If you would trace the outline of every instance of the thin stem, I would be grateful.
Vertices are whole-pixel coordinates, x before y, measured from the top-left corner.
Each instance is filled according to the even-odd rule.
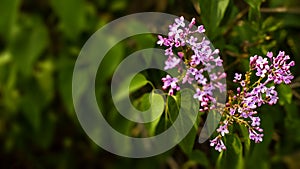
[[[234,20],[230,23],[228,27],[223,34],[223,36],[227,36],[232,29],[234,28],[235,24],[237,24],[240,19],[246,14],[247,14],[247,13],[249,9],[249,7],[248,7],[244,9],[239,13],[238,13]]]
[[[262,8],[259,10],[263,13],[289,13],[296,14],[300,14],[300,9],[299,7],[293,8],[282,7],[278,7],[276,8]]]
[[[296,82],[291,84],[290,85],[291,88],[296,88],[300,87],[300,82]]]
[[[167,129],[168,115],[169,111],[168,104],[168,97],[169,99],[168,95],[166,99],[165,113],[165,129]]]

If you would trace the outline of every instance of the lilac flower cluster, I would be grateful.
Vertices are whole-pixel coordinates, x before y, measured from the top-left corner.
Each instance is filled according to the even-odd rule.
[[[219,133],[217,137],[210,141],[210,145],[215,147],[216,150],[221,151],[226,149],[222,140],[222,138],[224,135],[229,133],[228,126],[237,123],[243,125],[248,128],[249,134],[249,139],[253,140],[256,143],[262,142],[263,138],[263,129],[259,127],[261,119],[257,116],[258,112],[254,110],[264,104],[272,105],[276,103],[278,99],[277,92],[275,88],[274,84],[280,84],[282,83],[289,84],[294,77],[290,72],[290,68],[295,65],[294,61],[287,63],[287,61],[291,58],[282,51],[274,58],[272,52],[267,52],[267,57],[257,56],[257,55],[250,57],[250,69],[245,75],[244,79],[242,79],[242,74],[235,73],[234,82],[240,84],[235,95],[230,95],[222,114],[224,119],[217,130],[218,134]],[[256,82],[252,83],[250,78],[253,72],[259,78]]]
[[[184,17],[176,18],[174,24],[169,26],[169,32],[167,37],[158,36],[158,45],[167,47],[164,54],[168,57],[165,63],[164,70],[173,69],[177,69],[180,75],[177,77],[172,77],[168,75],[162,79],[163,83],[163,89],[169,91],[168,94],[171,95],[180,90],[179,84],[193,84],[196,91],[194,95],[195,99],[199,100],[200,104],[199,111],[206,111],[214,109],[219,110],[223,120],[220,122],[220,126],[216,130],[218,134],[214,139],[210,140],[210,145],[215,147],[215,150],[220,151],[225,150],[226,147],[222,139],[225,135],[230,133],[229,127],[235,123],[247,127],[249,134],[249,138],[256,143],[262,142],[263,138],[263,129],[259,127],[261,119],[257,116],[258,112],[255,109],[265,104],[271,105],[276,104],[278,99],[277,92],[274,85],[284,83],[289,84],[294,77],[289,70],[295,65],[294,61],[287,63],[290,57],[281,51],[275,58],[272,52],[268,52],[266,57],[258,56],[257,55],[250,57],[250,70],[243,75],[236,72],[233,82],[238,84],[235,94],[229,91],[228,100],[225,107],[217,107],[217,98],[213,98],[213,92],[218,91],[221,93],[226,91],[226,84],[220,82],[226,78],[226,73],[222,73],[217,71],[219,67],[222,67],[222,59],[220,58],[218,49],[212,50],[210,42],[205,37],[203,33],[205,32],[203,25],[196,27],[194,17],[189,24],[185,24]],[[258,79],[254,82],[250,82],[254,75]]]
[[[168,75],[161,80],[164,82],[163,89],[169,89],[169,95],[173,95],[175,90],[176,91],[180,90],[179,83],[183,84],[187,83],[192,84],[197,84],[196,89],[196,93],[194,94],[194,98],[199,100],[201,104],[200,111],[205,111],[215,107],[216,99],[212,95],[214,90],[218,90],[221,92],[225,92],[227,86],[219,81],[225,78],[227,74],[218,72],[214,73],[211,71],[222,66],[222,59],[220,58],[218,49],[212,50],[210,42],[205,37],[203,33],[205,32],[203,25],[196,27],[194,17],[189,24],[186,24],[184,18],[180,16],[180,18],[175,19],[175,23],[169,26],[169,32],[167,37],[158,36],[158,45],[167,47],[164,54],[168,57],[165,63],[165,70],[177,68],[181,75],[182,76],[173,78]],[[203,74],[206,72],[209,74],[209,78]]]

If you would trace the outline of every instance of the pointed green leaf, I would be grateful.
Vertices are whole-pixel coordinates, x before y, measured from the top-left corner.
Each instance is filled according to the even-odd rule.
[[[131,77],[127,78],[120,86],[115,97],[116,101],[122,100],[123,99],[131,93],[136,91],[147,84],[149,82],[145,77],[145,76],[141,74],[137,74],[132,80],[130,83],[129,90],[129,94],[128,91],[128,86],[126,86],[131,79]]]
[[[246,156],[248,155],[250,150],[251,142],[249,138],[249,134],[248,129],[244,126],[240,125],[240,130],[241,132],[244,145],[245,156]]]
[[[82,29],[84,28],[85,20],[84,1],[82,0],[50,0],[52,8],[59,18],[60,20],[60,26],[62,30],[67,37],[71,39],[75,39],[79,34]]]
[[[189,123],[194,123],[193,127],[191,128],[189,132],[185,137],[179,144],[180,148],[184,151],[183,152],[187,154],[191,152],[193,148],[196,141],[196,137],[200,120],[198,116],[197,119],[191,119],[194,117],[192,113],[198,113],[199,111],[199,102],[195,99],[193,98],[193,94],[191,90],[183,90],[180,92],[184,92],[188,93],[186,94],[181,97],[179,91],[175,97],[174,96],[176,104],[170,105],[168,106],[171,107],[176,107],[177,109],[180,107],[181,112],[184,116],[184,117],[180,119],[182,124]],[[172,122],[173,122],[178,119],[176,119],[173,115]],[[180,133],[182,129],[178,128],[180,129],[175,129],[179,131]],[[168,112],[172,114],[174,113],[172,112]]]
[[[219,156],[217,164],[217,168],[220,169],[226,168],[235,169],[239,169],[244,168],[243,151],[242,142],[241,144],[240,138],[236,135],[227,135],[225,140],[226,150],[222,152]]]
[[[262,1],[263,0],[244,0],[250,7],[248,15],[249,19],[252,20],[259,19],[261,15],[260,12],[260,8]]]
[[[33,68],[33,66],[35,62],[41,55],[44,51],[49,43],[49,38],[47,29],[40,19],[41,18],[34,17],[30,18],[27,16],[23,16],[22,21],[25,22],[21,24],[19,29],[16,33],[14,38],[9,45],[9,50],[10,50],[14,60],[17,65],[19,69],[20,73],[26,76],[29,76]]]
[[[199,0],[201,12],[201,17],[202,19],[208,34],[211,39],[216,36],[216,31],[221,22],[221,21],[223,18],[226,10],[229,3],[229,0]]]
[[[9,39],[11,35],[12,28],[16,20],[18,12],[18,9],[21,1],[19,0],[1,0],[0,11],[0,36],[2,36],[6,39]]]

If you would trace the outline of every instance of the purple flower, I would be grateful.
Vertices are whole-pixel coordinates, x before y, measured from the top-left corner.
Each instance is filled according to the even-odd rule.
[[[209,73],[210,80],[213,81],[217,80],[218,78],[216,74],[217,73],[211,73],[210,75]]]
[[[252,121],[251,126],[255,127],[256,126],[260,126],[260,118],[258,117],[250,117]]]
[[[173,95],[174,91],[174,89],[178,91],[179,89],[180,91],[180,88],[177,84],[178,80],[177,78],[173,78],[169,75],[165,76],[167,77],[162,78],[162,80],[164,83],[163,87],[161,88],[166,89],[170,87],[171,87],[169,91],[169,94],[172,95]]]
[[[233,116],[235,114],[236,110],[236,108],[231,108],[229,109],[230,111],[229,110],[230,114],[231,115]]]
[[[226,107],[221,109],[217,106],[219,98],[212,97],[216,89],[222,92],[226,92],[226,84],[221,83],[226,77],[226,73],[217,72],[218,68],[222,66],[223,61],[219,55],[220,51],[212,48],[211,42],[200,34],[206,32],[202,24],[195,29],[195,19],[193,18],[189,24],[186,24],[184,18],[175,18],[175,22],[169,26],[169,32],[167,37],[158,36],[157,44],[166,47],[165,52],[166,58],[164,70],[177,68],[177,71],[181,74],[177,77],[172,77],[168,75],[162,79],[163,84],[162,89],[169,90],[168,94],[173,95],[175,91],[180,91],[179,84],[198,82],[194,85],[196,91],[192,96],[200,102],[199,111],[205,111],[214,109],[224,111],[220,113],[223,119],[220,126],[217,128],[218,136],[209,142],[211,146],[215,146],[215,150],[220,151],[227,149],[222,140],[222,137],[229,133],[228,127],[235,123],[244,125],[248,128],[249,134],[249,138],[256,143],[262,142],[263,138],[263,129],[260,128],[261,120],[258,116],[253,116],[259,113],[255,109],[266,103],[270,105],[276,104],[278,100],[277,92],[274,86],[269,85],[285,83],[289,84],[294,77],[289,69],[295,65],[295,61],[289,61],[290,57],[286,55],[284,51],[280,51],[276,57],[272,52],[268,52],[265,57],[255,55],[250,57],[250,70],[244,75],[235,72],[233,82],[238,83],[236,94],[230,93]],[[252,83],[251,73],[258,77],[258,81]],[[178,55],[173,55],[175,51]]]
[[[242,87],[245,87],[246,84],[244,80],[243,79],[240,83]]]
[[[173,57],[169,57],[168,60],[165,61],[165,67],[164,68],[165,70],[174,68],[175,67],[181,62],[181,59],[179,58]]]
[[[202,73],[202,71],[196,71],[195,74],[195,79],[197,80],[201,80],[205,79],[205,83],[203,84],[206,84],[206,79]]]
[[[256,61],[256,63],[255,67],[257,70],[256,75],[259,77],[265,77],[265,75],[268,71],[270,68],[268,64],[269,63],[267,59],[268,58],[263,58],[260,56],[259,56]]]
[[[212,86],[208,84],[208,85],[203,86],[203,88],[201,89],[197,88],[196,91],[196,92],[193,97],[196,99],[198,99],[200,102],[200,107],[201,105],[200,111],[204,111],[208,110],[211,106],[210,107],[210,103],[215,103],[215,98],[212,97]]]
[[[251,57],[250,58],[250,64],[251,68],[254,68],[256,65],[256,61],[258,57],[259,56],[255,55]]]
[[[274,81],[275,84],[279,84],[283,82],[288,85],[294,77],[291,73],[290,71],[290,67],[293,67],[295,64],[294,60],[288,63],[287,62],[290,58],[287,54],[286,56],[284,51],[280,51],[278,55],[274,57],[272,52],[268,52],[267,54],[267,58],[263,58],[260,56],[254,55],[256,56],[250,57],[250,65],[252,69],[257,71],[256,74],[259,78],[260,77],[264,78],[267,73],[268,75],[268,79]],[[269,58],[270,62],[268,60]]]
[[[210,146],[215,146],[217,143],[218,145],[219,137],[217,137],[212,140],[210,140]]]
[[[175,21],[178,26],[185,27],[184,18],[182,15],[180,18],[176,18]]]
[[[273,60],[272,64],[273,70],[271,75],[269,75],[269,78],[273,80],[275,84],[279,84],[283,82],[286,84],[292,83],[291,82],[291,81],[294,77],[291,73],[289,69],[296,64],[294,63],[296,62],[292,61],[289,63],[286,62],[291,58],[287,55],[286,56],[284,51],[280,51],[277,57],[273,57],[272,60]]]
[[[165,55],[168,56],[173,56],[174,55],[173,52],[172,47],[169,48],[165,50]]]
[[[260,55],[256,61],[256,67],[261,68],[259,69],[263,69],[267,64],[268,66],[268,63],[267,58],[262,58]]]
[[[220,90],[218,91],[222,93],[225,92],[226,92],[226,84],[219,82],[218,82],[213,85]]]
[[[227,149],[226,148],[226,147],[223,142],[219,137],[217,137],[212,140],[210,140],[210,146],[215,146],[215,150],[216,150],[220,152]]]
[[[266,89],[266,97],[270,98],[268,99],[270,100],[266,102],[271,105],[276,104],[276,103],[278,99],[277,95],[277,91],[275,90],[275,86],[273,86],[271,87]]]
[[[191,66],[195,66],[199,65],[201,61],[201,57],[198,55],[193,55],[191,56],[191,60],[190,64]]]
[[[262,140],[263,134],[256,133],[254,130],[250,129],[249,130],[249,137],[250,139],[255,141],[255,143],[256,143],[262,142],[263,138]]]
[[[257,114],[257,112],[252,110],[245,110],[241,111],[241,116],[245,119],[250,117],[250,118],[255,114]]]
[[[196,99],[200,100],[198,101],[203,101],[206,94],[206,93],[198,88],[197,87],[196,92],[193,97]]]
[[[242,76],[242,74],[235,73],[235,77],[233,78],[237,81],[240,81]]]
[[[220,140],[218,144],[215,146],[215,150],[219,151],[220,152],[224,150],[226,150],[226,148],[222,140]]]
[[[272,57],[273,59],[273,53],[271,52],[267,52],[267,57],[271,59]]]
[[[205,31],[204,27],[205,26],[201,25],[197,27],[199,28],[197,29],[199,33],[204,33]]]
[[[193,75],[197,74],[195,73],[199,71],[195,68],[191,67],[187,70],[187,72],[192,74]]]
[[[192,80],[193,82],[194,78],[190,77],[190,73],[187,72],[184,77],[182,81],[183,85],[184,84],[187,82],[190,84],[192,84]]]
[[[192,18],[192,19],[189,25],[189,28],[192,28],[193,24],[194,26],[196,22],[195,23],[195,18]]]
[[[216,66],[224,66],[222,65],[223,61],[220,57],[216,57],[218,58],[214,59],[214,61],[216,64]]]
[[[161,46],[163,45],[168,46],[170,45],[170,43],[167,38],[163,38],[161,35],[158,35],[159,41],[157,41],[157,44]]]
[[[183,58],[184,54],[183,52],[179,52],[177,53],[180,58]]]
[[[185,42],[188,44],[192,46],[195,46],[197,42],[198,39],[196,37],[192,36],[190,36],[190,38]]]
[[[220,136],[224,136],[224,135],[229,133],[228,126],[226,125],[222,125],[224,126],[220,126],[217,130],[217,132],[218,132],[222,135]]]

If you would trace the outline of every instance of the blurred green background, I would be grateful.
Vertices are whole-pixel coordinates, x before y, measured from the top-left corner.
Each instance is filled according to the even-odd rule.
[[[0,0],[0,153],[0,168],[57,168],[61,169],[70,168],[163,168],[177,169],[184,168],[275,168],[300,169],[300,116],[299,112],[300,96],[300,57],[300,1],[296,0],[180,0],[75,0]],[[220,49],[225,69],[228,74],[228,88],[232,86],[233,73],[247,71],[249,56],[256,54],[264,55],[268,51],[277,52],[284,49],[297,63],[293,71],[295,79],[290,86],[278,86],[280,101],[276,106],[265,106],[260,109],[265,136],[264,141],[260,144],[251,144],[250,153],[245,153],[238,147],[232,154],[228,153],[222,156],[210,147],[208,143],[199,144],[194,139],[190,152],[185,152],[178,146],[159,156],[142,159],[130,159],[117,156],[103,150],[91,141],[80,126],[73,108],[71,83],[74,64],[82,46],[93,33],[102,26],[111,21],[125,15],[138,12],[152,12],[152,11],[169,13],[174,15],[183,16],[189,20],[195,16],[198,24],[204,24],[207,30],[206,34],[216,48]],[[99,102],[106,100],[100,104],[112,125],[119,130],[125,133],[134,133],[136,128],[130,123],[120,121],[110,100],[107,91],[113,71],[120,61],[130,53],[144,48],[155,47],[156,35],[141,35],[129,39],[119,44],[111,50],[108,57],[99,69],[104,70],[97,80],[96,91]],[[157,88],[161,87],[160,80],[162,73],[154,71],[145,75]],[[241,137],[242,147],[248,140]],[[133,101],[138,99],[141,95],[133,95]],[[148,90],[150,86],[144,86],[144,92]]]

